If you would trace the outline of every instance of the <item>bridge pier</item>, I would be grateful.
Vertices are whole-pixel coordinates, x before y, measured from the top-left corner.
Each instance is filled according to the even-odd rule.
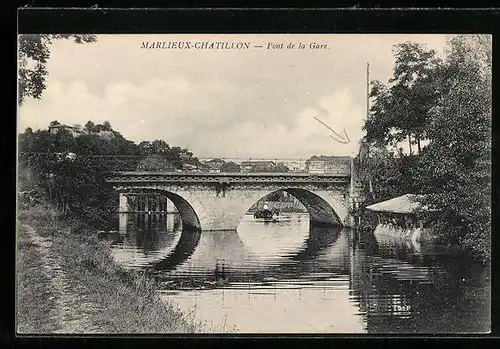
[[[118,212],[121,213],[125,213],[129,211],[128,205],[128,201],[127,197],[124,193],[120,193],[119,196],[119,207]]]
[[[125,213],[121,213],[118,215],[119,223],[119,232],[122,233],[126,232],[127,228],[128,219],[128,215]]]

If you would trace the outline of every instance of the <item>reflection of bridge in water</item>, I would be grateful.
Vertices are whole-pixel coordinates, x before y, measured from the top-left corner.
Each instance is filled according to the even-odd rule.
[[[333,272],[344,275],[352,274],[357,268],[356,261],[353,256],[359,252],[353,246],[351,239],[352,232],[338,227],[309,227],[307,235],[302,237],[304,240],[296,242],[291,250],[285,250],[269,259],[263,258],[259,261],[257,256],[245,245],[238,231],[202,232],[198,230],[181,229],[182,225],[178,215],[171,215],[177,218],[174,223],[173,230],[179,230],[174,241],[162,241],[162,244],[170,246],[168,250],[163,249],[164,253],[149,261],[149,268],[165,272],[178,269],[179,274],[183,273],[182,269],[191,267],[182,263],[192,258],[195,251],[199,270],[184,270],[191,277],[197,273],[202,277],[209,276],[219,262],[224,261],[226,275],[232,279],[244,279],[251,276],[265,275],[275,277],[284,277],[292,275],[301,275],[309,273],[324,273]],[[378,265],[387,274],[391,274],[396,279],[429,282],[432,278],[428,268],[419,266],[422,262],[422,256],[410,250],[404,255],[384,254],[374,238],[370,246],[364,246],[360,253],[372,255],[372,264]],[[135,214],[133,224],[139,228],[134,235],[138,243],[146,252],[155,248],[148,239],[157,239],[162,232],[151,232],[161,226],[162,215]],[[197,251],[201,238],[204,242],[201,250]],[[170,240],[174,239],[174,235],[165,234]],[[150,235],[144,239],[149,229]]]
[[[220,276],[228,282],[232,282],[275,278],[298,277],[319,270],[314,263],[309,263],[323,250],[335,242],[340,236],[341,228],[313,228],[307,239],[293,250],[271,258],[261,258],[247,248],[238,233],[234,231],[220,232],[200,235],[205,240],[199,250],[188,243],[199,243],[199,235],[183,232],[183,235],[191,235],[193,238],[180,238],[185,242],[180,244],[162,260],[151,263],[151,267],[159,272],[175,270],[174,274],[170,273],[168,277],[173,275],[180,278],[185,277],[192,280],[197,278],[202,279]],[[348,267],[347,263],[343,265],[331,265],[326,269],[330,271],[334,270],[343,271],[348,275]],[[191,257],[191,263],[181,264]]]
[[[264,269],[266,275],[277,274],[284,275],[299,272],[307,273],[307,266],[302,265],[318,256],[321,250],[332,244],[338,238],[342,228],[338,227],[312,227],[310,230],[307,221],[302,221],[297,217],[306,230],[300,236],[288,237],[288,241],[279,241],[280,237],[274,238],[276,246],[284,245],[281,254],[270,259],[257,255],[243,242],[241,234],[245,232],[229,231],[205,232],[181,228],[182,223],[176,222],[177,233],[158,231],[165,222],[165,217],[158,214],[153,215],[143,214],[122,214],[128,218],[122,218],[122,222],[127,221],[128,228],[125,226],[119,230],[124,232],[128,229],[127,238],[129,243],[136,244],[145,255],[151,250],[157,249],[163,251],[163,256],[155,252],[148,260],[148,268],[162,272],[166,272],[177,269],[177,271],[190,267],[182,264],[193,257],[199,266],[203,266],[202,270],[198,270],[202,277],[211,274],[218,262],[224,261],[225,271],[235,277],[248,277],[253,273],[261,274]],[[287,226],[283,224],[273,224],[259,223],[261,227],[268,225],[271,230],[279,226],[286,230]],[[172,218],[176,217],[179,221],[179,215],[168,215]],[[192,276],[193,270],[185,271]],[[170,229],[174,228],[170,221]],[[204,243],[199,244],[202,238]],[[287,265],[289,263],[296,266]]]

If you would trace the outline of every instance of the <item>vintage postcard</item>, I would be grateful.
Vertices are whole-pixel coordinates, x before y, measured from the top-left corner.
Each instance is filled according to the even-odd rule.
[[[313,333],[318,334],[482,334],[490,332],[491,288],[490,266],[491,199],[492,37],[480,34],[64,34],[18,35],[18,223],[16,261],[17,334]]]

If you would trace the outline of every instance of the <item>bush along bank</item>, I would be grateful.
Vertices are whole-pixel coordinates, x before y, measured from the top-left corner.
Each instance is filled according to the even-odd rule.
[[[17,259],[17,328],[19,333],[186,333],[201,332],[203,325],[194,321],[192,315],[186,315],[173,305],[163,302],[156,293],[154,282],[145,275],[122,268],[114,262],[108,242],[100,241],[95,235],[95,230],[74,218],[60,219],[60,213],[49,204],[43,203],[35,206],[20,208],[18,218]]]

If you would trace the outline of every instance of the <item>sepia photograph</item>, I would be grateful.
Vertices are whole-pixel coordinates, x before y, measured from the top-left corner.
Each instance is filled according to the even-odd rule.
[[[16,331],[18,335],[105,334],[486,334],[491,332],[491,223],[492,35],[480,34],[67,34],[18,34],[16,293]]]

